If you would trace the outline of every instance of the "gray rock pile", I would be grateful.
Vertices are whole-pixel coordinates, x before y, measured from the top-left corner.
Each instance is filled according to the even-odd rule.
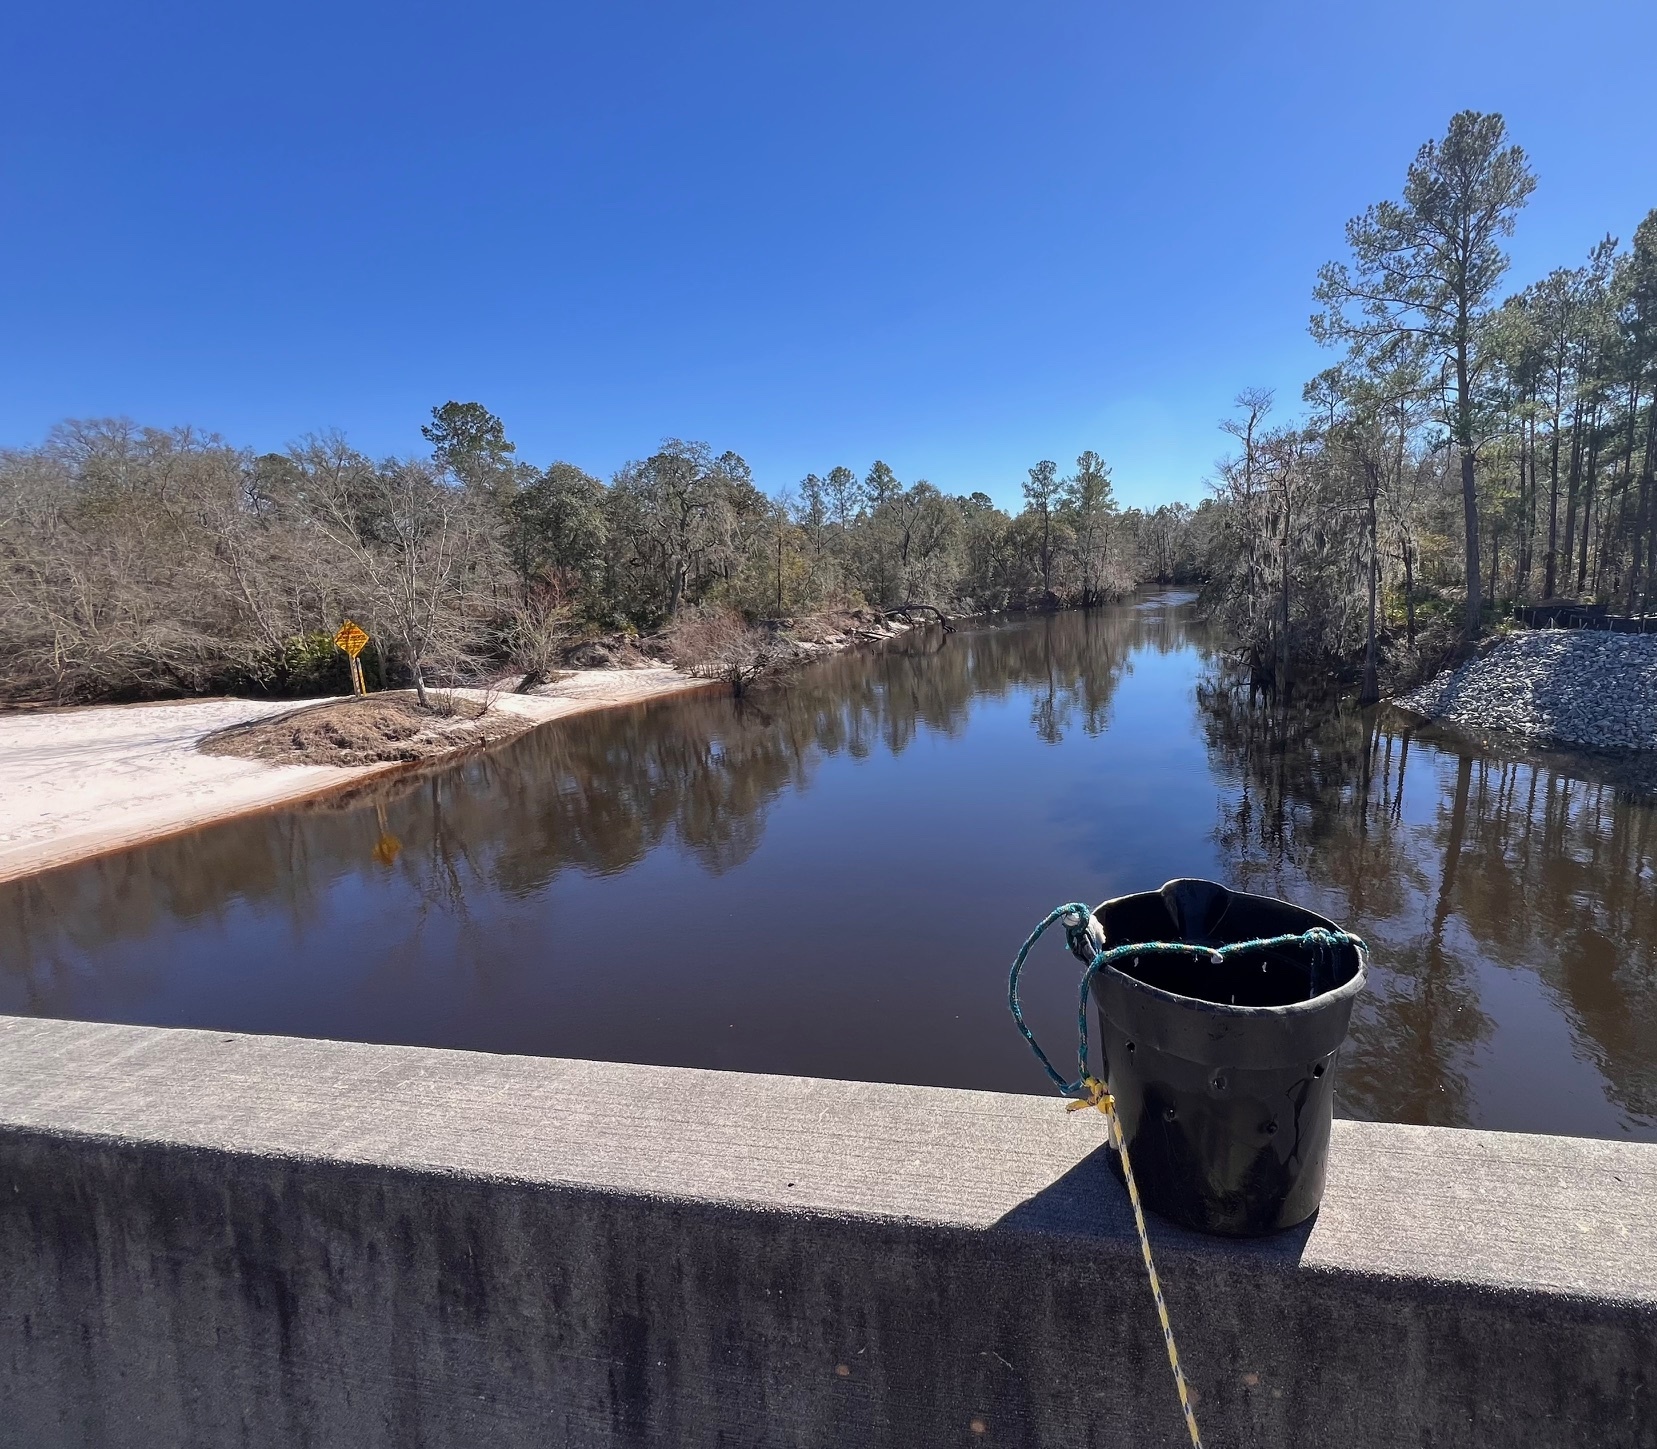
[[[1479,657],[1392,702],[1411,712],[1474,731],[1501,730],[1542,742],[1606,749],[1657,750],[1657,635],[1629,635],[1573,630],[1542,630],[1512,635]]]

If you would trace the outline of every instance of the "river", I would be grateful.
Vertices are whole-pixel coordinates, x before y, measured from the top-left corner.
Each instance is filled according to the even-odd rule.
[[[1339,1112],[1369,1119],[1657,1140],[1657,805],[1594,761],[1499,752],[1373,709],[1275,711],[1231,680],[1188,596],[1170,592],[1105,609],[919,633],[888,647],[830,657],[743,701],[708,693],[572,719],[456,762],[388,777],[344,796],[250,817],[0,887],[0,1012],[1031,1092],[1045,1080],[1006,1016],[1006,968],[1024,934],[1056,903],[1104,898],[1196,874],[1305,903],[1371,941],[1372,974],[1340,1066]],[[1030,1018],[1052,1049],[1073,1045],[1076,963],[1045,941],[1029,974]]]

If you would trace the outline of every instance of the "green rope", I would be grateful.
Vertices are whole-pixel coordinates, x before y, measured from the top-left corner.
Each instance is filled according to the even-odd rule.
[[[1303,932],[1249,940],[1208,947],[1182,942],[1132,942],[1098,950],[1082,975],[1078,995],[1078,1078],[1070,1082],[1056,1069],[1025,1022],[1019,997],[1019,980],[1031,948],[1052,925],[1063,920],[1072,951],[1084,940],[1092,913],[1086,905],[1074,902],[1055,908],[1024,941],[1011,968],[1009,980],[1009,1006],[1016,1026],[1061,1094],[1070,1097],[1086,1096],[1089,1077],[1087,1009],[1091,985],[1098,972],[1115,961],[1133,956],[1162,954],[1204,957],[1218,966],[1230,956],[1250,951],[1294,945],[1311,946],[1326,950],[1346,943],[1367,951],[1363,939],[1344,930],[1315,927]]]

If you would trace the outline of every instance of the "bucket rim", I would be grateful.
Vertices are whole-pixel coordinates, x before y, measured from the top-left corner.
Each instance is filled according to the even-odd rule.
[[[1276,1005],[1253,1006],[1214,1002],[1153,986],[1123,972],[1112,963],[1102,968],[1095,978],[1096,983],[1108,973],[1114,979],[1145,996],[1204,1014],[1248,1018],[1312,1015],[1348,997],[1356,997],[1365,988],[1367,976],[1367,951],[1356,946],[1359,958],[1359,968],[1348,981],[1306,1000]]]
[[[1358,963],[1356,972],[1346,981],[1306,1000],[1274,1005],[1238,1005],[1210,1001],[1154,986],[1123,971],[1113,962],[1106,963],[1095,976],[1095,989],[1107,975],[1128,987],[1153,999],[1204,1013],[1241,1018],[1311,1015],[1345,999],[1359,995],[1367,985],[1368,950],[1363,944],[1352,942]],[[1333,931],[1344,930],[1332,920],[1293,902],[1251,892],[1231,892],[1271,904],[1281,905],[1313,918],[1317,924]],[[1104,930],[1104,913],[1109,906],[1143,895],[1154,895],[1160,892],[1131,892],[1126,895],[1108,899],[1095,908],[1091,915]],[[1106,946],[1130,944],[1123,942],[1111,943],[1107,934]]]

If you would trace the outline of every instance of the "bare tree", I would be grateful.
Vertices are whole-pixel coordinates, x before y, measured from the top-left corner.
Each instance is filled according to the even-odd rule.
[[[431,707],[425,671],[439,659],[452,669],[464,656],[468,639],[466,608],[470,572],[480,540],[473,508],[463,492],[445,484],[430,465],[418,460],[388,460],[374,468],[335,439],[319,439],[296,451],[295,459],[306,472],[303,500],[312,527],[353,570],[373,618],[390,636],[410,672],[421,707]]]

